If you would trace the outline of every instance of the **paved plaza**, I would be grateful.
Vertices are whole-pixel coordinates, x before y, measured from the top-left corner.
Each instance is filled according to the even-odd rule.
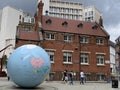
[[[83,85],[80,85],[79,82],[75,81],[73,85],[65,84],[63,82],[59,81],[60,82],[54,81],[46,81],[42,83],[42,84],[37,87],[33,89],[29,89],[31,90],[120,90],[120,84],[119,82],[119,87],[117,88],[112,88],[112,87],[111,83],[101,82],[95,82],[97,83],[93,82],[88,82]],[[7,78],[0,78],[0,90],[28,90],[28,89],[24,89],[19,87],[12,82],[7,80]]]

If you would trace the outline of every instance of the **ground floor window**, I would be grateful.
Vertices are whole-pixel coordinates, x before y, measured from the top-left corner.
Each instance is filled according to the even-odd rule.
[[[104,81],[105,79],[105,74],[97,74],[97,80]]]
[[[49,74],[49,78],[50,82],[52,80],[54,80],[54,78],[55,72],[50,72]]]

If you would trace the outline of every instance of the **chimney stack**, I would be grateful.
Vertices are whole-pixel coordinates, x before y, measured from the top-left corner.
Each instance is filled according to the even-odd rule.
[[[100,16],[99,23],[99,25],[103,27],[103,21],[102,16]]]
[[[38,9],[35,16],[35,22],[36,26],[35,24],[35,30],[39,30],[40,27],[42,27],[42,16],[44,3],[42,3],[42,0],[38,0]]]

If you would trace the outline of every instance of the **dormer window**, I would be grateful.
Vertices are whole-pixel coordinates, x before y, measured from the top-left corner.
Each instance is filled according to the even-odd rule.
[[[91,27],[93,28],[91,29],[97,30],[98,26],[97,25],[95,25]]]
[[[83,26],[83,24],[81,23],[77,25],[78,28],[82,28]]]
[[[68,24],[66,21],[62,23],[62,26],[66,27]]]
[[[46,20],[47,25],[48,24],[51,24],[52,23],[51,19],[50,19]]]

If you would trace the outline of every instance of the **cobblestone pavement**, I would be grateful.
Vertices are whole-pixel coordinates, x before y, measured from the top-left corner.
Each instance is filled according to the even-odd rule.
[[[79,82],[74,82],[74,84],[73,85],[67,84],[62,83],[64,82],[58,81],[59,82],[55,81],[46,81],[44,82],[40,85],[37,87],[33,89],[29,89],[31,90],[120,90],[120,81],[119,83],[119,87],[117,88],[112,88],[112,87],[111,83],[101,82],[96,82],[98,83],[93,82],[89,82],[88,84],[88,82],[83,85],[80,85]],[[0,78],[0,90],[28,90],[28,89],[24,89],[19,87],[12,82],[11,81],[7,81],[7,78]]]

